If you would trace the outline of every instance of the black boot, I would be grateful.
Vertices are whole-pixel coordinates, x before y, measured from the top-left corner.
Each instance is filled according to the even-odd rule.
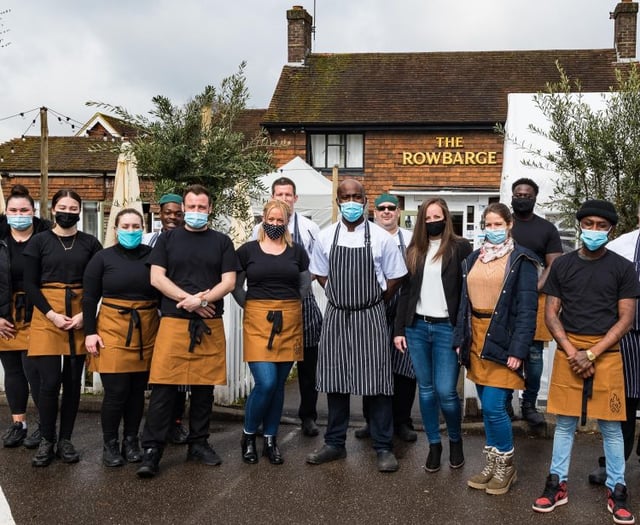
[[[145,478],[153,478],[159,471],[159,463],[163,452],[161,448],[150,447],[143,450],[142,464],[136,473],[138,477]]]
[[[463,450],[463,444],[461,438],[460,441],[456,442],[449,441],[450,452],[449,465],[452,469],[456,469],[461,467],[464,465],[465,461]]]
[[[36,455],[32,458],[32,466],[37,467],[45,467],[49,465],[53,460],[55,455],[54,452],[54,446],[53,442],[50,442],[43,438],[42,438],[39,445]]]
[[[136,463],[142,461],[142,452],[140,448],[139,443],[138,437],[134,435],[135,436],[126,436],[123,438],[121,454],[127,462],[132,463]]]
[[[588,476],[588,479],[591,484],[601,485],[605,485],[607,475],[606,472],[606,462],[605,457],[598,457],[598,467],[591,472]]]
[[[103,462],[104,466],[109,467],[116,467],[125,465],[125,461],[120,453],[118,440],[115,438],[108,441],[103,444]]]
[[[429,472],[435,472],[439,471],[441,466],[441,461],[442,445],[440,442],[435,444],[430,444],[429,449],[429,453],[426,462],[425,466],[425,470]]]
[[[281,465],[284,461],[278,447],[277,442],[275,436],[264,436],[264,444],[262,454],[263,456],[267,456],[271,464],[276,465]]]
[[[256,443],[256,435],[243,432],[241,443],[242,457],[244,462],[250,464],[256,464],[258,461],[258,457]]]
[[[530,426],[534,426],[543,425],[545,421],[543,414],[538,411],[534,403],[524,402],[523,400],[521,407],[522,419],[526,420]]]

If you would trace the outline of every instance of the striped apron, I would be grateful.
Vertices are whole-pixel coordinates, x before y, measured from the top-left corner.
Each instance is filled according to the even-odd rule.
[[[0,351],[26,351],[29,344],[29,331],[30,323],[33,311],[33,307],[29,302],[24,292],[15,292],[12,297],[12,302],[11,306],[12,312],[12,323],[14,324],[15,332],[14,338],[7,340],[0,340]]]
[[[629,398],[640,398],[640,300],[636,304],[636,310],[633,325],[631,330],[621,338],[620,343],[622,357],[625,382],[625,395]],[[636,242],[633,261],[637,276],[640,282],[640,234]]]
[[[100,348],[98,356],[89,355],[89,371],[103,373],[123,373],[148,371],[150,367],[151,357],[159,323],[159,319],[156,301],[128,300],[109,298],[103,298],[97,321],[97,330],[104,343],[104,348]]]
[[[574,374],[568,362],[567,355],[559,348],[555,353],[553,368],[549,388],[547,411],[555,414],[579,417],[581,416],[611,421],[626,421],[626,412],[621,353],[617,346],[600,354],[595,362],[595,372],[590,381],[585,380]],[[578,350],[590,348],[602,338],[602,336],[590,336],[567,333],[569,340]]]
[[[305,348],[314,347],[318,345],[322,324],[322,314],[317,302],[312,288],[310,288],[308,295],[303,298],[302,306],[303,324],[303,344]],[[293,241],[304,247],[298,224],[298,216],[296,212],[294,215],[294,224]],[[311,245],[309,249],[309,257],[311,257],[313,246]]]
[[[205,319],[198,316],[190,319],[162,316],[154,347],[149,382],[151,384],[178,385],[226,385],[226,342],[222,318]]]
[[[39,356],[64,355],[74,356],[87,353],[84,343],[84,334],[82,330],[62,330],[58,328],[50,321],[45,316],[38,308],[34,308],[30,329],[28,357]],[[70,317],[82,312],[82,289],[81,284],[47,283],[41,286],[41,291],[51,307],[56,312],[65,314]]]
[[[247,300],[244,309],[243,332],[243,358],[245,362],[290,362],[303,360],[302,329],[302,315],[301,300],[294,299],[292,300]]]
[[[415,379],[415,374],[409,352],[400,352],[396,349],[391,336],[390,341],[390,346],[392,361],[392,367],[393,373],[413,379]],[[393,327],[397,311],[397,307],[401,291],[399,288],[387,305],[387,317],[389,328],[389,333],[393,335]],[[406,247],[403,236],[402,231],[398,231],[399,247],[406,264]]]
[[[317,381],[317,390],[329,393],[346,393],[358,395],[393,395],[393,384],[389,343],[389,334],[381,288],[377,280],[371,248],[371,241],[368,221],[365,221],[365,247],[351,248],[338,245],[340,225],[336,229],[329,257],[329,270],[325,289],[327,304],[318,350]]]

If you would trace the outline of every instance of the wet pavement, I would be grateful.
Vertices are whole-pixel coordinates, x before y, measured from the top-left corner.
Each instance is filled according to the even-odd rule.
[[[79,464],[67,465],[57,461],[43,470],[30,467],[33,450],[0,448],[0,483],[16,524],[73,523],[101,524],[214,523],[247,524],[350,524],[363,523],[386,524],[466,524],[470,523],[497,524],[536,523],[545,524],[588,524],[613,523],[606,509],[605,489],[588,485],[587,478],[602,450],[598,433],[581,432],[576,438],[569,487],[569,503],[546,515],[535,514],[531,509],[532,501],[541,493],[550,460],[552,441],[543,437],[531,437],[521,422],[514,423],[518,480],[506,496],[490,496],[466,486],[466,479],[482,469],[484,440],[479,424],[465,424],[464,442],[467,462],[463,468],[454,471],[447,466],[448,444],[444,434],[443,468],[437,473],[426,473],[423,468],[427,452],[426,441],[422,433],[416,443],[395,443],[400,470],[389,475],[376,472],[376,457],[369,440],[355,440],[352,431],[360,425],[359,398],[353,398],[354,425],[349,432],[346,459],[319,466],[305,465],[305,455],[322,445],[322,436],[311,438],[303,436],[298,425],[286,423],[280,427],[279,442],[286,464],[274,467],[264,457],[255,465],[244,465],[240,456],[241,412],[215,407],[210,442],[223,459],[221,467],[209,467],[185,461],[186,446],[167,446],[158,477],[150,480],[137,479],[134,465],[108,469],[101,465],[100,419],[98,412],[84,411],[79,414],[73,440],[82,457]],[[635,453],[626,465],[631,509],[640,510],[640,465]],[[9,410],[4,405],[0,409],[1,421],[7,420]],[[289,403],[284,421],[293,421],[292,408]],[[90,409],[93,403],[83,403],[85,409]]]

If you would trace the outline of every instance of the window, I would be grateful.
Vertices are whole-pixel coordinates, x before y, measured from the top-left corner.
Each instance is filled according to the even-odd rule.
[[[314,167],[320,169],[331,169],[336,163],[341,168],[348,168],[359,169],[363,168],[364,140],[363,134],[309,134],[309,142],[310,164]]]

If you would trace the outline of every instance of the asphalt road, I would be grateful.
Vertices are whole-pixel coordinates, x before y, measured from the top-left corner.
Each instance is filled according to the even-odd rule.
[[[423,434],[415,444],[397,443],[396,451],[401,467],[397,473],[383,474],[376,471],[376,457],[368,440],[356,440],[350,428],[347,459],[316,467],[305,464],[305,455],[322,445],[322,437],[304,438],[298,426],[286,424],[281,427],[279,442],[286,462],[281,466],[271,466],[265,458],[256,465],[246,465],[241,460],[239,443],[242,424],[236,421],[213,421],[210,441],[224,461],[218,468],[185,462],[186,446],[169,446],[162,461],[160,474],[152,480],[140,480],[135,476],[136,464],[107,470],[101,463],[100,419],[98,413],[80,413],[73,440],[82,456],[79,464],[67,465],[57,461],[47,468],[37,469],[29,465],[33,452],[25,449],[0,449],[0,484],[16,524],[156,524],[161,523],[194,524],[222,523],[235,524],[354,524],[358,523],[389,524],[516,524],[520,523],[561,524],[588,524],[613,523],[606,509],[605,489],[588,485],[587,478],[601,450],[600,435],[583,433],[577,435],[569,486],[569,504],[545,516],[531,511],[531,503],[542,491],[550,459],[552,440],[542,438],[532,438],[521,432],[516,436],[518,480],[506,496],[490,496],[466,486],[466,479],[482,468],[483,435],[475,431],[465,434],[466,465],[459,470],[451,470],[445,463],[440,473],[428,474],[423,469],[427,448]],[[640,513],[640,465],[635,454],[626,465],[631,508]],[[11,523],[8,516],[0,516],[0,523]],[[449,449],[444,435],[444,460]]]

